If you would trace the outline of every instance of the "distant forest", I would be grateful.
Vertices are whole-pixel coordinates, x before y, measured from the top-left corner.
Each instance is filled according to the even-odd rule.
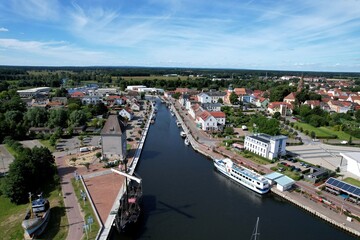
[[[210,88],[214,89],[225,88],[232,84],[236,87],[246,87],[250,89],[256,89],[265,90],[274,86],[274,82],[269,80],[276,79],[285,75],[311,77],[322,77],[336,79],[350,79],[360,83],[360,73],[332,72],[314,72],[292,71],[255,70],[239,69],[223,69],[195,68],[129,67],[54,67],[0,66],[0,91],[10,89],[16,89],[45,86],[54,87],[59,87],[65,82],[67,83],[66,87],[73,87],[80,86],[85,82],[89,82],[97,83],[102,87],[116,86],[125,89],[127,85],[145,85],[149,87],[156,87],[171,90],[177,87],[190,87],[199,89]],[[160,77],[168,74],[176,74],[177,77],[172,77],[171,80]],[[213,78],[224,79],[216,81],[212,81]]]

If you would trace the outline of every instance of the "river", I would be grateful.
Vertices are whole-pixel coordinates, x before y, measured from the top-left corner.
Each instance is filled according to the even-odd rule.
[[[215,171],[211,161],[184,144],[184,140],[179,135],[180,131],[165,105],[158,102],[157,106],[158,110],[155,124],[151,126],[136,172],[143,178],[143,215],[135,231],[120,235],[114,230],[111,239],[164,239],[168,240],[201,239],[251,239],[257,217],[260,219],[259,224],[260,239],[273,240],[321,239],[344,240],[356,238],[334,227],[326,222],[279,198],[269,193],[263,197],[233,182]]]

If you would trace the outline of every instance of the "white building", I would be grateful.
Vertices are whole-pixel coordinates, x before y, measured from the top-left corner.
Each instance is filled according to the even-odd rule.
[[[217,125],[217,121],[209,112],[205,111],[204,111],[198,115],[195,122],[197,123],[198,127],[205,131],[217,131],[218,129]]]
[[[18,90],[17,92],[21,98],[32,97],[38,94],[47,95],[48,95],[51,89],[50,87],[37,87],[39,88],[34,88],[23,90]]]
[[[148,88],[146,86],[142,85],[133,85],[131,86],[127,86],[126,90],[133,91],[138,91],[138,93],[141,89],[146,88]]]
[[[360,177],[360,152],[350,152],[346,153],[340,153],[340,154],[347,162],[347,171],[359,177]]]
[[[245,149],[249,151],[271,160],[275,158],[279,158],[281,156],[286,154],[286,143],[287,137],[282,135],[275,136],[271,136],[266,134],[253,134],[255,135],[247,136],[245,137],[245,141],[244,143]]]
[[[115,94],[119,93],[118,92],[116,88],[100,88],[96,90],[99,96],[107,96],[111,94],[115,95]]]
[[[276,184],[276,188],[281,191],[285,191],[291,189],[295,183],[295,181],[289,177],[288,177],[283,174],[277,172],[273,172],[264,176],[268,181],[270,185],[272,185]]]
[[[219,99],[222,99],[223,103],[224,102],[226,94],[225,92],[221,92],[209,91],[211,92],[202,93],[198,94],[198,99],[202,104],[207,103],[217,103]]]
[[[127,118],[130,122],[133,119],[134,115],[133,111],[129,108],[126,108],[122,109],[119,113],[119,115],[123,117],[123,118]]]

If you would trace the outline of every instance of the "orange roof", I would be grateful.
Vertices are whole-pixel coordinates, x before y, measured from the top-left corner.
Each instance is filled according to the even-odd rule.
[[[215,112],[210,112],[211,115],[216,118],[225,118],[226,116],[227,115],[223,112],[219,111],[213,111]]]
[[[294,108],[293,107],[292,104],[291,104],[284,102],[270,102],[268,106],[268,108],[272,109],[282,106],[280,105],[285,105],[290,109]]]
[[[206,120],[210,117],[211,117],[211,115],[208,111],[204,111],[198,116],[201,118],[205,121]]]
[[[234,92],[238,95],[246,95],[247,93],[245,88],[234,88]]]
[[[111,95],[107,97],[108,100],[115,99],[119,99],[122,97],[118,95]]]
[[[292,92],[291,93],[287,95],[284,99],[293,100],[297,99],[296,98],[296,93]]]
[[[80,92],[75,92],[71,94],[71,97],[83,97],[86,95],[84,93]]]

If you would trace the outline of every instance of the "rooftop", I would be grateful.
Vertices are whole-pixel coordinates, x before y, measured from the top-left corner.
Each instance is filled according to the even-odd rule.
[[[125,132],[126,128],[124,124],[119,118],[119,116],[115,115],[110,115],[107,120],[101,132],[101,135],[122,135],[123,132]]]

